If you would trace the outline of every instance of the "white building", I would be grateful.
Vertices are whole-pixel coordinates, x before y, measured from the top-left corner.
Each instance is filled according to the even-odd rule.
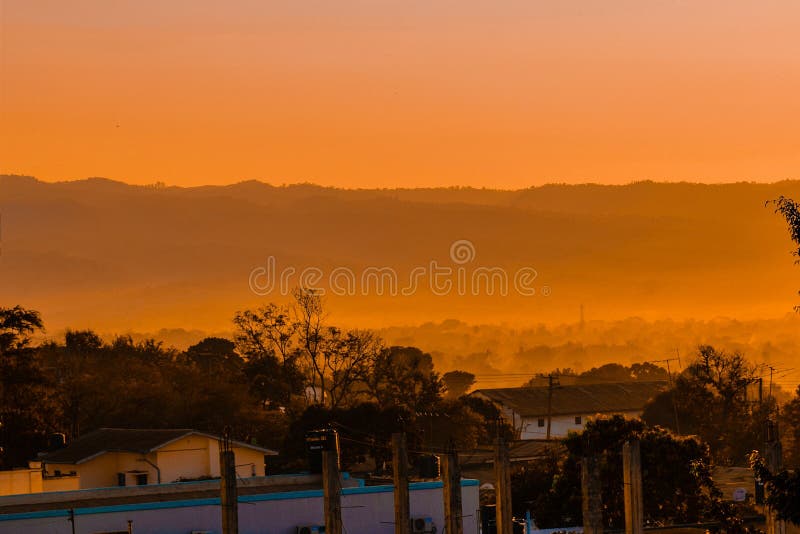
[[[516,430],[518,439],[541,439],[547,437],[548,418],[550,421],[550,438],[566,437],[569,431],[581,430],[589,419],[599,414],[608,415],[619,414],[631,417],[640,417],[646,403],[666,387],[666,381],[648,382],[636,382],[554,386],[551,390],[548,386],[538,387],[487,389],[476,390],[472,395],[488,400],[497,405],[505,417]]]

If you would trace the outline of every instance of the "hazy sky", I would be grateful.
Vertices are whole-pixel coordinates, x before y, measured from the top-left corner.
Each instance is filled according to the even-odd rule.
[[[726,1],[694,0],[525,0],[503,1],[447,0],[225,0],[2,0],[0,171],[31,174],[50,180],[102,176],[138,183],[161,181],[173,184],[225,183],[254,178],[277,183],[306,181],[343,186],[459,185],[521,187],[554,181],[626,182],[636,179],[718,180],[800,178],[800,4],[796,0]]]

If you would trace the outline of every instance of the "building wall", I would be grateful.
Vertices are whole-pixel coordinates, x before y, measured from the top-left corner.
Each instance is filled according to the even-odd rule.
[[[20,469],[5,471],[0,471],[0,496],[25,494],[58,491],[68,491],[80,489],[79,480],[79,476],[67,476],[52,478],[44,477],[41,467],[36,468]]]
[[[158,473],[156,469],[141,459],[145,458],[154,463],[157,459],[155,454],[144,455],[124,452],[109,452],[79,464],[46,464],[47,472],[52,475],[56,470],[66,473],[75,470],[80,478],[80,489],[94,488],[113,487],[118,485],[117,474],[132,471],[140,471],[148,475],[148,483],[157,483]]]
[[[219,499],[202,499],[191,501],[159,502],[76,509],[75,514],[76,531],[83,532],[125,531],[130,519],[134,531],[155,534],[171,534],[177,532],[205,531],[219,532],[221,522]],[[297,525],[313,525],[324,524],[322,494],[320,490],[241,496],[239,510],[239,534],[295,534]],[[347,534],[394,534],[393,490],[391,486],[344,488],[342,500],[342,515]],[[0,534],[70,534],[71,525],[67,520],[68,511],[54,512],[50,511],[0,516]],[[412,517],[431,517],[440,533],[444,525],[442,489],[440,481],[411,484],[410,499]],[[477,534],[479,500],[477,480],[463,480],[462,485],[462,514],[465,534]]]
[[[551,426],[551,437],[566,437],[569,431],[577,431],[582,430],[586,420],[586,416],[581,416],[581,424],[575,424],[575,415],[571,416],[556,416],[552,417]],[[520,439],[542,439],[546,438],[547,426],[546,417],[543,417],[544,421],[544,426],[540,427],[538,425],[539,417],[527,418],[521,418]]]
[[[160,449],[157,454],[158,464],[162,471],[162,482],[166,483],[176,481],[180,478],[186,479],[216,477],[220,477],[219,456],[219,445],[217,439],[194,435],[182,439]],[[242,447],[234,447],[237,476],[244,478],[265,475],[264,452]]]
[[[13,469],[15,470],[0,471],[0,496],[30,493],[42,491],[42,474],[41,469]]]
[[[219,448],[217,440],[206,436],[190,435],[166,446],[153,453],[146,455],[131,453],[109,452],[77,465],[67,464],[47,464],[47,472],[52,475],[57,470],[66,473],[78,471],[81,489],[111,487],[118,485],[117,474],[138,471],[148,474],[148,484],[157,484],[159,479],[158,470],[147,462],[141,460],[145,458],[159,467],[162,484],[180,480],[219,477]],[[265,475],[263,452],[234,446],[238,476],[245,478]],[[128,474],[128,485],[135,485],[135,477]]]
[[[583,429],[587,421],[593,419],[598,414],[580,414],[581,420],[580,425],[575,422],[576,415],[560,416],[553,416],[551,422],[551,437],[557,438],[566,437],[569,431],[579,431]],[[522,417],[517,416],[517,430],[519,431],[520,439],[542,439],[546,438],[547,425],[546,416],[528,417]],[[633,418],[641,417],[641,411],[635,411],[633,412],[623,412],[622,415]],[[544,419],[544,426],[538,426],[539,419]]]
[[[205,436],[191,435],[167,445],[158,450],[156,454],[156,463],[161,468],[162,482],[167,483],[176,481],[181,478],[186,479],[194,479],[212,476],[211,456],[210,451],[211,441],[216,448],[216,441]]]

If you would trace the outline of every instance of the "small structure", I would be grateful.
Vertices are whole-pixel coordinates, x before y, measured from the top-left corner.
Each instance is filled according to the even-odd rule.
[[[540,439],[546,437],[549,417],[550,421],[550,438],[564,437],[572,430],[580,430],[589,419],[598,414],[610,415],[619,414],[631,417],[640,417],[648,401],[666,388],[667,383],[663,381],[640,381],[634,382],[575,385],[489,389],[476,390],[472,395],[491,401],[500,408],[505,418],[513,425],[519,439]]]
[[[41,458],[44,477],[58,477],[68,473],[77,475],[80,489],[120,486],[136,486],[220,477],[219,456],[219,437],[190,429],[123,429],[103,428],[82,436],[63,449],[47,454]],[[276,451],[245,443],[233,441],[232,444],[236,459],[237,476],[245,478],[265,475],[265,456],[276,455]]]

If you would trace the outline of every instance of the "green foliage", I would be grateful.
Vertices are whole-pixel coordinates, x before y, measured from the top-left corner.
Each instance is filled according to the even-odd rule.
[[[535,386],[547,385],[547,376],[551,374],[559,377],[562,384],[580,384],[603,383],[668,380],[668,374],[666,369],[652,363],[646,362],[642,363],[635,363],[629,366],[616,363],[609,363],[578,373],[569,368],[557,369],[549,373],[540,373],[529,381],[526,385]]]
[[[18,305],[12,308],[0,308],[0,354],[21,350],[28,346],[31,340],[30,336],[36,332],[44,330],[43,323],[40,315],[37,311],[25,309]]]
[[[26,465],[31,449],[42,445],[46,440],[46,433],[51,431],[52,407],[48,385],[48,378],[35,350],[30,347],[32,334],[43,330],[43,323],[38,312],[17,306],[12,308],[0,308],[0,467],[6,468]]]
[[[792,240],[798,247],[791,253],[799,259],[795,262],[800,262],[800,204],[791,199],[782,195],[770,202],[775,206],[775,211],[783,216],[787,223],[790,236]],[[795,312],[800,312],[800,306],[794,306]]]
[[[759,445],[761,434],[759,427],[760,423],[773,407],[769,398],[762,405],[756,405],[747,396],[748,387],[756,383],[756,368],[739,353],[727,353],[710,346],[700,346],[694,361],[675,379],[673,388],[655,397],[645,408],[642,418],[651,425],[661,425],[676,431],[675,411],[677,410],[681,433],[699,435],[703,441],[708,443],[718,463],[744,465],[748,453]]]
[[[791,199],[782,195],[770,202],[775,205],[775,211],[783,216],[787,223],[792,241],[798,245],[798,249],[794,251],[794,256],[800,256],[800,204]]]
[[[800,387],[798,387],[793,398],[788,402],[782,406],[780,417],[780,427],[782,430],[782,441],[784,445],[784,464],[795,469],[800,468]]]
[[[765,461],[758,452],[753,451],[748,459],[756,477],[764,482],[767,495],[767,504],[775,510],[779,519],[792,522],[796,525],[800,525],[800,471],[796,470],[793,472],[783,469],[776,473],[771,472],[766,465]]]
[[[552,528],[579,525],[582,520],[580,482],[580,466],[573,455],[565,455],[555,447],[547,451],[545,457],[534,462],[529,462],[516,468],[512,475],[512,508],[516,516],[521,517],[530,510],[538,528]],[[574,491],[576,482],[578,491]]]
[[[371,395],[381,407],[399,406],[413,413],[424,411],[439,402],[444,385],[435,371],[432,356],[415,347],[403,347],[395,346],[383,350],[379,353],[367,378],[367,384]]]
[[[711,456],[707,446],[694,437],[679,437],[660,427],[649,427],[643,421],[614,416],[597,418],[588,422],[583,432],[570,434],[563,442],[565,453],[559,456],[551,454],[545,459],[528,465],[514,475],[516,491],[515,512],[520,514],[531,508],[538,526],[542,528],[579,524],[582,520],[580,463],[585,456],[598,455],[601,479],[604,523],[607,529],[616,529],[624,527],[624,499],[621,449],[624,443],[631,440],[640,440],[645,514],[645,524],[658,525],[688,523],[709,519],[721,521],[726,529],[736,530],[742,526],[733,509],[725,505],[711,478]]]
[[[308,303],[304,311],[294,313],[273,305],[236,315],[236,339],[207,338],[181,352],[153,340],[135,341],[129,336],[119,336],[107,343],[91,330],[68,330],[62,341],[49,341],[36,348],[30,338],[42,326],[38,313],[20,308],[0,309],[0,371],[2,402],[0,409],[0,445],[4,447],[3,466],[23,465],[46,446],[48,432],[65,432],[71,440],[99,427],[157,428],[180,427],[220,433],[229,425],[237,439],[257,442],[275,448],[291,447],[295,463],[302,460],[304,447],[298,445],[304,430],[335,422],[359,430],[353,439],[370,435],[378,458],[378,442],[387,442],[393,430],[406,429],[414,446],[448,446],[451,440],[467,449],[491,439],[498,414],[495,407],[467,398],[443,403],[441,396],[443,386],[430,355],[414,347],[383,347],[372,332],[315,326],[316,306]],[[307,387],[321,387],[325,378],[325,405],[307,394]],[[349,455],[364,455],[363,446],[353,446]],[[312,354],[323,374],[313,370]]]
[[[293,292],[294,302],[292,306],[269,304],[258,309],[237,312],[234,318],[236,329],[235,339],[238,348],[248,361],[258,363],[253,370],[258,379],[253,382],[254,389],[265,404],[273,404],[292,411],[293,400],[310,392],[314,402],[326,402],[331,409],[365,400],[357,394],[364,389],[383,348],[381,340],[372,332],[363,330],[345,330],[326,324],[327,315],[321,295],[313,291],[298,288]]]
[[[466,394],[469,390],[476,382],[476,378],[474,374],[465,371],[457,370],[446,372],[442,377],[442,380],[444,384],[446,395],[449,398],[453,399],[458,398]]]

